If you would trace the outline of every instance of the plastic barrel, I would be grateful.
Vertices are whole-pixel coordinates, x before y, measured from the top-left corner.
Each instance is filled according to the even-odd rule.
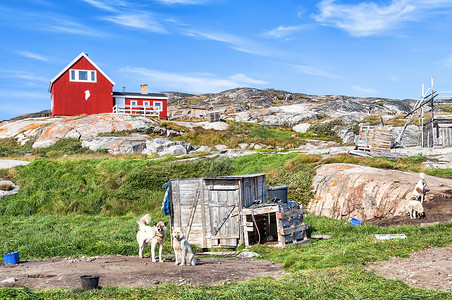
[[[19,262],[19,253],[17,252],[14,252],[10,253],[4,254],[4,261],[5,265],[10,264],[18,264]]]
[[[288,198],[288,186],[280,186],[278,187],[271,187],[267,189],[268,193],[268,197],[271,202],[274,199],[278,199],[282,202],[287,202]]]
[[[84,276],[80,276],[81,281],[83,290],[84,289],[96,289],[98,288],[99,278],[101,276],[91,275],[82,275]]]

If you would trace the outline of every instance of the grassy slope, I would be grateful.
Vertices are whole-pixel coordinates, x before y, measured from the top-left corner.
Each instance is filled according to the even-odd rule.
[[[387,280],[363,269],[363,263],[386,259],[392,256],[407,257],[410,252],[429,247],[439,247],[449,244],[452,233],[452,223],[419,228],[414,226],[379,228],[370,225],[352,226],[341,220],[332,220],[324,217],[310,216],[305,220],[312,227],[312,233],[332,234],[334,238],[330,240],[318,241],[306,246],[289,246],[282,250],[260,245],[251,248],[262,254],[262,258],[270,259],[283,264],[290,273],[282,278],[258,278],[242,283],[223,284],[213,287],[194,287],[167,285],[146,289],[105,288],[98,291],[67,290],[33,291],[23,288],[12,288],[0,289],[0,298],[11,299],[13,295],[51,299],[138,299],[142,297],[154,299],[286,299],[419,299],[450,299],[452,295],[448,293],[412,288],[399,281]],[[14,241],[16,247],[25,258],[59,255],[68,256],[112,254],[135,255],[137,248],[134,239],[136,228],[135,218],[128,216],[119,217],[77,216],[56,217],[52,216],[35,216],[31,217],[6,217],[1,219],[5,234],[1,240]],[[409,237],[405,240],[394,240],[375,242],[372,236],[377,233],[403,233]],[[170,252],[169,245],[165,245],[164,253]]]
[[[117,254],[136,255],[135,235],[137,226],[135,220],[142,214],[150,212],[154,220],[166,220],[159,210],[163,193],[162,184],[170,178],[193,177],[268,172],[268,185],[288,184],[292,193],[291,197],[304,202],[309,198],[310,183],[316,166],[323,163],[340,162],[358,163],[382,167],[418,171],[423,157],[415,157],[395,162],[379,159],[362,159],[346,156],[323,159],[319,156],[292,154],[256,155],[232,159],[206,160],[186,163],[176,163],[164,160],[151,161],[143,160],[97,158],[92,159],[72,158],[53,160],[40,159],[27,166],[0,172],[0,178],[12,178],[22,186],[21,192],[0,202],[0,250],[4,253],[19,250],[22,259],[42,257]],[[368,225],[353,227],[342,221],[308,215],[307,220],[311,233],[332,234],[335,239],[316,242],[310,245],[277,249],[261,245],[252,247],[264,257],[282,263],[290,274],[282,279],[260,278],[245,282],[212,287],[160,286],[153,289],[126,289],[108,288],[92,292],[75,290],[33,291],[23,288],[12,288],[0,289],[0,298],[9,299],[15,295],[22,298],[84,299],[137,298],[141,297],[198,299],[211,298],[238,299],[283,299],[306,298],[342,299],[346,298],[443,299],[451,298],[451,294],[412,288],[398,281],[386,280],[364,270],[362,266],[366,262],[386,259],[391,256],[408,256],[410,252],[428,247],[441,247],[451,243],[452,224],[445,224],[422,228],[413,226],[381,228]],[[376,243],[372,239],[375,233],[406,233],[409,239],[403,241],[393,240]],[[443,176],[450,177],[450,170],[441,170]],[[166,244],[164,253],[172,251]]]

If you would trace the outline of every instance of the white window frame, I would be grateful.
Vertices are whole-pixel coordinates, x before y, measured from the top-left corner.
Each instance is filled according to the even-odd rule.
[[[96,83],[97,81],[97,71],[95,70],[90,70],[74,69],[70,69],[69,72],[69,80],[72,82],[79,82]],[[80,77],[80,72],[87,72],[87,80],[81,80]],[[94,80],[93,78],[94,75]]]
[[[143,101],[143,106],[150,106],[150,101]]]
[[[154,108],[155,107],[157,106],[158,108],[154,110],[161,111],[163,110],[163,101],[154,101],[153,104]],[[157,105],[157,103],[159,104],[161,105]]]
[[[138,105],[138,101],[136,100],[131,100],[130,102],[130,106],[137,106]]]

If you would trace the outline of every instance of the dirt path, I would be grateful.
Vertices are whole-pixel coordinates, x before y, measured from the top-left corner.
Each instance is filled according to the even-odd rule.
[[[9,278],[17,279],[13,284],[1,284],[5,286],[25,286],[33,289],[38,288],[70,288],[81,287],[81,275],[100,275],[99,286],[136,287],[150,287],[164,283],[195,285],[213,285],[225,281],[241,281],[259,276],[265,276],[278,277],[283,275],[282,265],[267,261],[242,258],[199,258],[197,266],[176,266],[173,261],[167,260],[163,263],[152,263],[150,258],[144,258],[116,255],[107,256],[78,258],[24,261],[17,265],[0,266],[0,282]]]
[[[372,270],[379,275],[388,279],[397,279],[402,281],[411,286],[422,288],[452,292],[452,244],[444,248],[431,248],[426,250],[413,253],[407,258],[394,257],[387,261],[383,261],[370,264],[367,267],[368,270]]]

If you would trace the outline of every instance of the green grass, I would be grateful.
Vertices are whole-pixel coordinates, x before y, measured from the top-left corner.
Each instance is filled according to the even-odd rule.
[[[423,227],[411,226],[380,228],[372,225],[354,226],[343,220],[333,220],[325,217],[307,216],[305,221],[309,227],[310,234],[329,234],[334,237],[330,240],[322,240],[303,246],[289,246],[283,249],[275,248],[264,245],[255,245],[251,249],[261,254],[263,258],[283,263],[286,270],[295,271],[310,269],[321,269],[339,267],[359,267],[365,263],[380,260],[385,260],[392,256],[407,257],[410,252],[431,247],[443,247],[451,243],[452,229],[452,223]],[[137,228],[136,220],[142,215],[132,215],[111,217],[107,216],[69,215],[63,216],[0,217],[1,228],[0,235],[0,252],[5,253],[19,251],[22,259],[28,259],[58,256],[91,256],[112,254],[135,255],[137,251],[135,236]],[[375,242],[374,234],[396,234],[405,233],[408,239],[400,240],[396,239],[380,242]],[[168,221],[168,217],[157,211],[152,211],[151,215],[153,221]],[[165,252],[170,252],[169,244],[165,244]]]
[[[69,216],[42,216],[20,217],[0,217],[0,226],[3,230],[0,234],[0,253],[19,251],[21,259],[32,259],[59,256],[68,257],[105,255],[110,254],[137,255],[137,246],[135,238],[138,227],[136,221],[140,216],[119,216],[115,217],[99,216],[67,215]],[[152,221],[168,221],[168,217],[156,212],[152,217]],[[165,253],[170,252],[170,245],[165,243]]]
[[[260,253],[262,258],[282,263],[289,274],[281,278],[260,277],[241,283],[220,284],[212,287],[203,286],[193,287],[182,285],[164,285],[149,289],[139,288],[132,289],[109,287],[94,291],[84,291],[80,289],[32,290],[25,288],[8,288],[0,289],[0,299],[73,299],[268,299],[451,299],[451,293],[412,288],[399,281],[387,280],[364,269],[363,264],[374,261],[387,259],[392,256],[408,257],[411,252],[430,247],[442,247],[451,243],[452,223],[424,227],[411,226],[380,228],[371,225],[353,226],[344,221],[309,215],[305,220],[309,225],[312,234],[332,234],[332,240],[323,240],[300,246],[289,246],[283,249],[274,248],[262,245],[253,246],[251,250]],[[3,242],[1,251],[19,251],[23,260],[41,257],[119,254],[126,255],[136,255],[137,248],[135,238],[137,225],[133,216],[114,217],[84,216],[34,216],[32,217],[2,217],[0,238]],[[407,240],[392,240],[376,242],[373,236],[378,233],[406,233]],[[166,220],[158,213],[153,216],[153,220]],[[172,252],[167,241],[163,253]]]
[[[295,153],[259,154],[229,159],[202,160],[180,163],[171,158],[164,158],[155,160],[114,158],[90,158],[70,157],[62,159],[38,159],[26,166],[0,171],[0,177],[12,179],[22,187],[19,193],[0,202],[0,250],[4,253],[19,251],[22,260],[60,256],[91,256],[113,254],[136,255],[137,249],[135,238],[137,227],[136,220],[145,213],[150,213],[154,221],[168,221],[168,217],[161,214],[160,207],[164,191],[160,186],[170,178],[188,178],[237,174],[267,173],[267,185],[289,185],[289,197],[307,203],[310,197],[311,183],[317,166],[327,163],[351,163],[383,168],[420,172],[425,157],[411,157],[395,161],[379,158],[357,158],[346,154],[325,158],[318,155],[308,155]],[[291,246],[281,249],[260,245],[253,246],[252,250],[260,253],[262,258],[281,263],[289,274],[280,279],[270,278],[258,278],[241,283],[220,284],[212,287],[190,287],[183,285],[164,285],[148,289],[131,289],[110,287],[94,291],[84,291],[80,289],[32,290],[25,288],[0,288],[0,299],[208,299],[432,299],[452,299],[452,294],[412,288],[399,281],[387,280],[364,269],[363,265],[370,262],[387,259],[392,256],[408,257],[412,252],[430,247],[442,247],[451,243],[452,223],[424,227],[411,226],[380,228],[371,225],[351,226],[344,221],[308,215],[305,220],[309,227],[309,234],[329,234],[334,237],[330,240],[315,241],[311,244],[302,246]],[[376,242],[373,234],[405,233],[408,239]],[[452,172],[449,168],[427,172],[451,178]],[[172,253],[168,241],[164,247],[164,253]]]
[[[304,140],[305,136],[293,132],[289,127],[271,126],[266,126],[250,123],[228,122],[229,126],[227,130],[224,131],[208,130],[198,127],[196,127],[190,130],[184,130],[184,134],[174,138],[176,140],[187,141],[195,145],[207,145],[212,147],[217,144],[223,144],[229,147],[238,148],[239,143],[259,144],[269,148],[274,149],[277,147],[292,148],[296,148],[301,144],[305,144]]]
[[[267,185],[272,186],[288,185],[289,197],[306,205],[312,197],[311,184],[316,169],[319,165],[331,163],[349,163],[381,168],[420,172],[426,158],[418,156],[393,161],[383,158],[363,158],[347,155],[339,155],[323,158],[318,155],[309,155],[297,153],[259,153],[235,158],[207,159],[185,162],[179,162],[169,157],[153,160],[131,158],[97,158],[69,157],[61,159],[36,159],[29,165],[8,170],[0,170],[0,179],[13,181],[21,187],[18,194],[8,197],[8,201],[0,201],[0,215],[10,216],[23,215],[56,215],[79,214],[120,216],[130,214],[139,214],[145,211],[157,211],[164,194],[162,185],[170,179],[218,176],[240,174],[267,173]],[[424,170],[427,174],[452,178],[451,169]]]
[[[9,197],[7,201],[0,201],[0,215],[32,215],[39,214],[43,215],[90,214],[124,215],[130,213],[138,214],[144,211],[156,211],[159,207],[164,194],[163,184],[172,178],[179,178],[213,176],[232,174],[232,161],[223,159],[211,160],[202,160],[186,163],[175,163],[163,160],[97,158],[91,159],[68,158],[59,160],[38,159],[26,166],[12,169],[2,176],[14,180],[21,188],[18,194]]]
[[[282,278],[257,278],[241,283],[233,283],[211,286],[190,287],[183,285],[164,285],[153,288],[126,288],[108,287],[92,291],[85,291],[81,289],[31,290],[22,287],[16,288],[0,289],[0,299],[137,299],[278,299],[450,299],[450,293],[412,288],[399,281],[388,280],[359,268],[336,268],[331,270],[299,272],[291,274]]]

